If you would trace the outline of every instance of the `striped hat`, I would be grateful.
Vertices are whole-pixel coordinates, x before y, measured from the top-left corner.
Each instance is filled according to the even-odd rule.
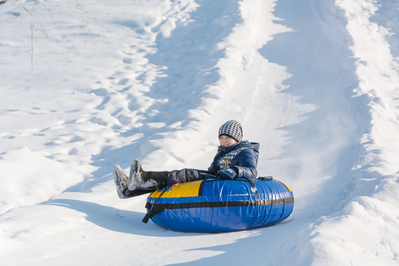
[[[240,123],[234,120],[229,120],[231,121],[228,121],[221,126],[219,130],[219,137],[222,135],[226,135],[233,138],[234,139],[238,142],[240,142],[242,141],[243,133],[242,127]]]

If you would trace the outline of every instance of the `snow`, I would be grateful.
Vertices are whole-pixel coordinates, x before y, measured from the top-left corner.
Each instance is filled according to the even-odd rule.
[[[303,0],[218,0],[133,0],[105,1],[10,0],[0,5],[0,265],[205,265],[399,265],[399,257],[399,20],[399,2],[386,0]],[[140,159],[145,170],[171,170],[185,168],[207,169],[216,151],[218,127],[231,118],[243,123],[244,139],[260,143],[259,174],[272,176],[288,185],[294,191],[295,205],[293,214],[280,224],[255,230],[216,234],[193,234],[165,230],[150,222],[144,225],[146,195],[124,200],[118,198],[112,178],[112,166],[117,163],[128,173],[132,159]]]

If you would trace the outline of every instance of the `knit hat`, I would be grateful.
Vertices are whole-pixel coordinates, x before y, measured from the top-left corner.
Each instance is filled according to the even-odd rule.
[[[234,139],[238,142],[240,142],[242,141],[243,133],[242,127],[240,123],[234,120],[229,120],[231,121],[228,121],[221,126],[219,130],[219,137],[222,135],[226,135]]]

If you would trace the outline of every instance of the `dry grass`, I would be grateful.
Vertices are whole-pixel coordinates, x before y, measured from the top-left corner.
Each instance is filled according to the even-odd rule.
[[[33,35],[35,24],[36,23],[32,23],[30,24],[31,32],[31,69],[33,72],[33,52],[34,48],[33,43],[34,38]]]
[[[47,32],[45,28],[35,16],[33,16],[33,14],[25,7],[22,8],[31,15],[39,24],[42,28],[43,29],[40,29],[47,38],[48,36]]]

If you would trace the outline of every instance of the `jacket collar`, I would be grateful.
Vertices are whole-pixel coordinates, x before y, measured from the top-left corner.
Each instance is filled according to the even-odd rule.
[[[244,141],[239,142],[231,146],[227,147],[218,146],[218,153],[222,152],[223,153],[228,153],[235,149],[245,147],[249,148],[253,150],[257,153],[259,152],[259,143],[249,142],[248,140],[244,140]]]
[[[249,147],[250,145],[250,143],[249,142],[245,140],[246,141],[242,141],[232,145],[228,147],[224,147],[220,146],[219,145],[218,150],[224,153],[226,153],[230,152],[235,149],[238,148],[245,147]]]

